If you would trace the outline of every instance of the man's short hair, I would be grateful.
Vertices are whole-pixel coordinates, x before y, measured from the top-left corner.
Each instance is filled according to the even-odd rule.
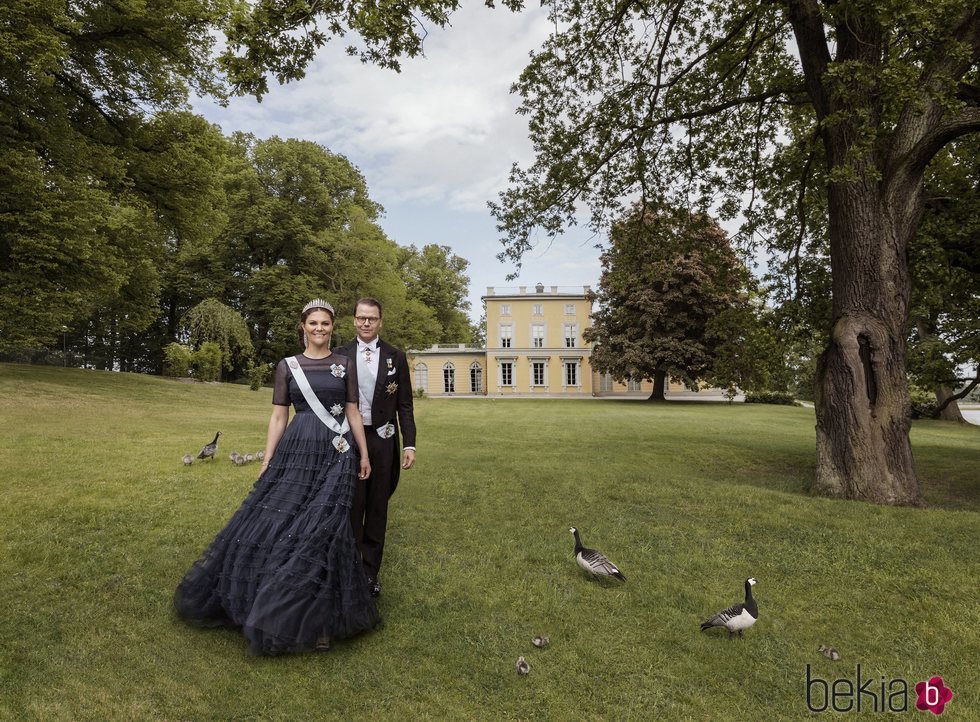
[[[355,314],[357,306],[364,305],[373,306],[378,309],[379,319],[383,316],[381,303],[376,299],[372,297],[363,297],[358,299],[355,305]]]

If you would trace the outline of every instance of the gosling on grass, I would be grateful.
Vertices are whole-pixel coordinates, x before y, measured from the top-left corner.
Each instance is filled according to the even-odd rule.
[[[841,658],[839,651],[833,647],[826,646],[821,644],[818,648],[818,652],[822,653],[824,656],[833,661],[839,661]]]

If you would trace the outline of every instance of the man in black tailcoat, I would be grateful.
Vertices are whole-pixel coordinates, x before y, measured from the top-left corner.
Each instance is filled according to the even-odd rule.
[[[382,560],[387,519],[388,502],[397,485],[401,469],[411,469],[415,462],[415,442],[416,432],[413,410],[413,395],[406,353],[379,339],[382,322],[381,304],[373,298],[362,298],[356,303],[355,316],[356,340],[334,350],[356,361],[359,387],[359,408],[363,418],[372,473],[365,482],[358,479],[352,502],[352,530],[360,550],[365,571],[368,576],[372,596],[380,596],[379,572]],[[400,458],[398,441],[401,434],[405,445]]]

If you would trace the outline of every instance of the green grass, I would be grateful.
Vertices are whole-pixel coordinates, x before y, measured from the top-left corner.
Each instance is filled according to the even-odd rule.
[[[231,466],[226,453],[262,447],[271,394],[238,386],[189,384],[135,375],[0,365],[0,580],[0,718],[57,720],[360,719],[796,719],[805,717],[804,666],[825,679],[862,676],[920,680],[939,673],[956,695],[943,718],[960,721],[980,717],[977,542],[980,523],[980,429],[932,421],[913,425],[913,447],[929,504],[927,509],[887,508],[808,497],[801,491],[814,470],[814,412],[802,408],[693,403],[658,405],[620,401],[427,399],[418,403],[419,460],[392,500],[381,604],[384,626],[323,654],[270,659],[250,657],[236,632],[192,629],[175,619],[169,602],[176,582],[249,491],[258,468]],[[697,630],[701,618],[742,597],[742,582],[753,575],[762,618],[740,641]],[[569,525],[579,526],[585,543],[605,551],[630,579],[624,586],[590,581],[574,565]],[[221,429],[220,461],[181,466],[180,456],[197,450]],[[836,646],[844,658],[835,664],[815,652],[819,643]],[[522,653],[532,665],[528,677],[517,677],[513,665]],[[551,646],[539,651],[529,642],[536,633],[551,636]]]

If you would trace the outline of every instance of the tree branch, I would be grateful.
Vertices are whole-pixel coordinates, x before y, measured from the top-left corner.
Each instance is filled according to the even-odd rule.
[[[973,133],[980,132],[980,107],[969,107],[963,109],[960,114],[941,123],[930,133],[924,136],[908,153],[908,165],[912,172],[921,172],[935,155],[948,143],[960,137]]]
[[[796,38],[807,90],[817,114],[818,120],[822,120],[832,113],[833,108],[823,86],[822,79],[831,61],[828,43],[820,10],[817,0],[786,0],[784,7]]]
[[[937,416],[953,402],[965,397],[977,387],[980,383],[980,375],[977,378],[973,379],[971,383],[958,393],[950,395],[942,404],[938,406],[934,415]]]
[[[788,95],[799,91],[800,87],[776,87],[762,92],[730,99],[723,102],[708,106],[703,106],[698,109],[661,118],[651,124],[646,124],[630,127],[634,130],[648,130],[667,124],[709,116],[738,106],[758,103],[784,95]]]
[[[948,43],[937,61],[923,69],[919,82],[924,110],[910,104],[899,120],[895,133],[896,140],[892,154],[897,169],[903,167],[911,174],[919,174],[944,145],[961,136],[980,130],[980,108],[976,104],[976,98],[956,116],[944,118],[945,111],[931,95],[931,91],[938,90],[937,85],[951,79],[958,84],[954,96],[964,92],[968,95],[978,92],[973,86],[960,82],[966,73],[980,61],[980,11],[965,16],[953,34],[954,42]],[[968,58],[961,57],[952,48],[957,45],[965,45],[973,50]]]
[[[71,78],[63,73],[59,72],[54,72],[54,77],[74,95],[96,111],[120,136],[125,136],[125,131],[121,126],[119,120],[108,113],[101,106],[92,96],[77,86]]]

